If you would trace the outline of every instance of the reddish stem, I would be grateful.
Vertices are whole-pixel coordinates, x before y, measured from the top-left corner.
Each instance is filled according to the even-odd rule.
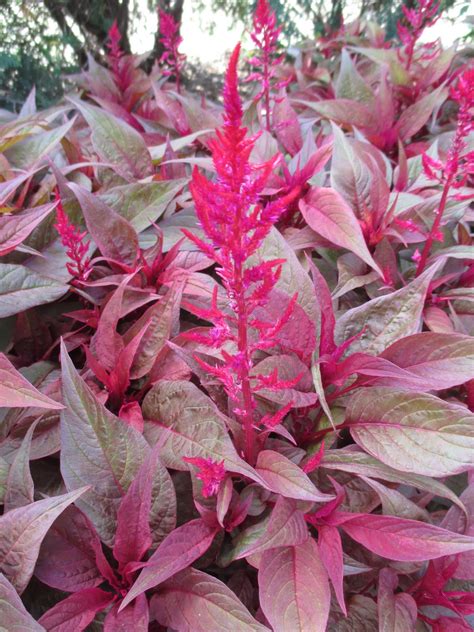
[[[416,278],[424,271],[435,236],[438,232],[445,209],[450,188],[452,183],[453,177],[451,174],[445,184],[439,206],[431,229],[423,249],[416,272]]]

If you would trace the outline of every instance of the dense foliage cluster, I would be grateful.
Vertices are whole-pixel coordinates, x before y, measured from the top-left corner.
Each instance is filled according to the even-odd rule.
[[[254,95],[244,104],[239,93],[239,78],[246,79],[239,45],[233,50],[226,75],[222,106],[187,92],[178,81],[184,62],[176,23],[170,17],[163,35],[164,54],[149,76],[140,67],[141,60],[124,52],[116,23],[109,33],[107,67],[90,60],[87,70],[74,78],[78,89],[55,107],[37,112],[33,92],[17,115],[0,110],[0,504],[0,627],[9,631],[249,632],[464,632],[474,627],[474,250],[472,242],[474,71],[462,51],[418,42],[425,26],[437,18],[438,6],[430,0],[404,11],[398,48],[387,44],[382,29],[373,23],[354,22],[304,47],[294,65],[285,63],[278,46],[279,25],[267,0],[258,0],[249,73]]]

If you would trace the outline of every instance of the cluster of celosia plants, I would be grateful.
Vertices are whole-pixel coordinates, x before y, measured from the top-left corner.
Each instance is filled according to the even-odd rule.
[[[378,25],[357,21],[304,46],[293,64],[276,48],[281,28],[268,1],[258,1],[251,40],[257,49],[247,55],[235,47],[225,76],[222,105],[183,89],[178,25],[161,16],[164,56],[148,76],[140,67],[140,58],[122,53],[117,25],[112,26],[103,67],[91,58],[74,91],[55,107],[37,112],[32,94],[18,114],[0,111],[0,629],[41,631],[232,632],[462,632],[474,627],[474,362],[473,133],[474,71],[464,50],[419,43],[421,32],[437,18],[440,7],[429,1],[404,10],[397,41],[388,41]],[[238,88],[248,78],[253,91],[245,102]]]

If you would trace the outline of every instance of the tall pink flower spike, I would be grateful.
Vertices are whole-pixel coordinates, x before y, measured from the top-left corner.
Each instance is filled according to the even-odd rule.
[[[213,366],[196,357],[200,364],[223,383],[227,393],[235,405],[234,412],[243,425],[245,438],[244,453],[249,462],[254,463],[257,448],[256,433],[259,423],[256,417],[255,389],[259,388],[251,383],[260,376],[251,377],[252,357],[256,349],[267,349],[274,346],[278,332],[292,315],[294,299],[276,323],[263,322],[251,316],[257,307],[265,305],[271,292],[279,278],[284,260],[279,259],[250,265],[246,263],[257,250],[292,197],[292,193],[263,207],[258,200],[270,175],[280,159],[279,155],[260,165],[250,164],[249,157],[257,137],[246,138],[246,128],[242,127],[242,104],[238,92],[237,67],[240,49],[238,44],[229,62],[224,89],[224,125],[210,145],[217,178],[211,182],[195,167],[190,187],[196,207],[197,215],[208,241],[204,241],[187,231],[183,231],[201,250],[218,264],[218,272],[228,297],[230,310],[223,310],[219,304],[216,285],[210,309],[189,308],[197,315],[215,324],[207,335],[189,333],[196,340],[211,347],[221,347],[228,342],[236,348],[233,352],[222,350],[223,365]],[[249,328],[258,329],[258,339],[250,342]],[[272,376],[273,388],[279,388],[278,377]],[[272,426],[271,420],[265,419],[264,426]]]

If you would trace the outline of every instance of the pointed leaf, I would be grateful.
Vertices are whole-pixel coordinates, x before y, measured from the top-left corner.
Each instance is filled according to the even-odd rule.
[[[192,568],[183,571],[165,583],[157,595],[153,596],[151,604],[152,615],[163,625],[181,632],[207,632],[228,630],[234,632],[268,632],[268,628],[257,622],[233,592],[224,584],[216,578]]]
[[[103,541],[112,547],[115,534],[116,514],[121,501],[149,450],[146,442],[141,434],[108,411],[97,399],[77,373],[63,345],[61,356],[63,393],[66,409],[61,417],[61,473],[69,490],[85,484],[91,485],[91,489],[81,498],[77,504],[93,523]]]
[[[341,52],[341,61],[340,70],[335,85],[335,94],[338,99],[350,99],[358,102],[371,103],[374,98],[372,91],[359,73],[352,61],[350,56],[344,47]]]
[[[399,339],[419,332],[421,325],[421,320],[426,294],[430,283],[438,267],[436,264],[406,286],[389,294],[375,298],[357,307],[350,309],[337,321],[335,333],[336,341],[339,345],[345,340],[362,332],[360,336],[351,344],[351,352],[362,351],[376,355],[380,354],[388,346]]]
[[[260,606],[275,632],[325,632],[329,614],[331,597],[327,575],[320,558],[317,545],[310,537],[306,542],[298,545],[269,550],[263,553],[258,574]]]
[[[92,131],[92,142],[97,153],[103,161],[112,165],[116,172],[128,181],[138,180],[152,174],[152,163],[150,154],[142,137],[138,132],[122,120],[117,118],[101,109],[76,99],[68,98],[85,118]]]
[[[105,580],[98,567],[98,558],[102,558],[101,554],[102,550],[99,538],[92,524],[86,516],[76,506],[70,506],[58,517],[46,535],[42,543],[35,569],[35,575],[45,584],[59,590],[70,592],[77,592],[87,588],[96,587]]]
[[[115,558],[123,568],[129,562],[136,562],[140,561],[151,545],[152,541],[149,523],[154,469],[159,468],[158,450],[156,446],[143,463],[120,504],[117,514],[117,527],[113,550]]]
[[[47,204],[29,209],[22,210],[22,211],[13,215],[0,215],[0,256],[5,255],[12,251],[27,238],[30,234],[54,208],[56,204]]]
[[[256,471],[265,481],[270,490],[288,498],[318,502],[326,502],[332,500],[334,496],[322,493],[317,489],[300,467],[283,455],[271,450],[264,450],[259,453],[256,466]]]
[[[33,307],[53,302],[62,297],[68,290],[70,286],[61,284],[51,278],[37,274],[28,268],[22,265],[0,263],[0,318],[2,318],[13,315]]]
[[[166,181],[138,182],[112,188],[100,194],[100,198],[104,201],[107,206],[129,222],[134,229],[139,233],[143,231],[162,216],[168,205],[184,186],[188,179]]]
[[[350,448],[326,451],[323,457],[321,467],[333,470],[338,470],[391,482],[408,485],[449,500],[463,511],[465,511],[463,504],[453,492],[444,484],[434,479],[421,475],[411,473],[401,472],[386,465],[355,446],[350,446]]]
[[[225,556],[225,563],[239,559],[277,547],[301,544],[307,540],[309,535],[303,513],[297,509],[295,501],[279,496],[270,516],[240,533],[234,541],[234,547],[230,554]]]
[[[344,199],[334,189],[313,187],[310,192],[300,203],[300,209],[305,220],[312,229],[336,245],[354,253],[382,276],[382,273],[368,250],[360,225],[353,212]]]
[[[341,528],[354,540],[376,554],[392,560],[403,561],[424,561],[458,553],[474,550],[474,537],[464,536],[439,527],[417,521],[390,516],[385,516],[369,514],[344,514],[341,520]]]
[[[453,333],[436,333],[424,332],[405,337],[395,342],[382,353],[382,357],[405,369],[420,378],[424,381],[426,390],[447,389],[474,378],[474,337]],[[378,378],[377,385],[389,385],[382,380]],[[397,385],[391,381],[390,386]]]
[[[12,509],[30,504],[34,499],[34,483],[31,475],[29,463],[30,457],[31,440],[38,421],[36,421],[30,427],[25,435],[20,447],[16,453],[10,468],[7,480],[4,502],[4,512],[6,513]]]
[[[393,468],[403,471],[438,477],[464,472],[474,467],[474,415],[462,406],[446,402],[432,395],[406,392],[402,390],[382,387],[359,390],[351,399],[346,412],[346,420],[350,425],[351,433],[355,441],[370,454]]]
[[[340,607],[345,615],[347,612],[344,598],[343,581],[344,570],[343,551],[341,539],[338,529],[335,527],[323,525],[318,528],[318,547],[321,560],[331,581]]]
[[[379,632],[414,632],[416,623],[418,610],[416,602],[411,595],[404,593],[393,594],[398,585],[398,578],[396,573],[393,569],[385,568],[380,571],[379,580],[379,585],[377,601],[379,621]]]
[[[145,418],[154,421],[149,431],[160,437],[165,431],[167,435],[161,453],[161,458],[167,467],[184,471],[188,469],[182,457],[196,457],[209,458],[219,462],[224,460],[225,470],[245,475],[266,487],[265,483],[255,470],[239,457],[231,440],[225,425],[225,418],[212,401],[192,383],[183,381],[160,381],[154,385],[145,398],[142,409]]]
[[[42,540],[54,521],[66,507],[77,500],[87,490],[83,488],[67,494],[38,501],[26,506],[13,509],[0,517],[0,532],[2,536],[0,543],[0,569],[14,586],[20,594],[26,587],[33,573]]]
[[[61,601],[51,608],[39,619],[39,623],[49,632],[83,632],[94,619],[97,613],[105,609],[114,599],[112,593],[106,592],[98,588],[87,588],[79,592],[75,593]]]
[[[64,408],[64,406],[48,397],[39,391],[22,376],[14,367],[3,353],[0,353],[0,406],[11,408],[20,408],[33,406],[37,408],[43,408],[56,410]]]
[[[132,630],[135,632],[148,632],[149,628],[149,609],[147,597],[145,595],[141,595],[135,599],[133,603],[128,606],[122,611],[118,612],[119,605],[115,603],[105,618],[103,632],[129,632]]]
[[[422,128],[428,120],[434,109],[440,106],[445,100],[448,95],[447,89],[442,85],[427,94],[404,110],[400,116],[397,126],[399,135],[402,140],[407,140]]]
[[[0,572],[0,630],[3,632],[44,632],[44,627],[35,621],[32,616],[28,613],[16,591],[4,575]]]
[[[190,565],[204,553],[210,547],[219,527],[210,526],[201,519],[196,519],[184,524],[176,529],[165,538],[151,557],[124,599],[120,607],[120,611],[139,595],[161,583],[173,575]]]
[[[138,238],[136,232],[129,222],[106,205],[98,196],[94,195],[82,187],[74,183],[70,183],[69,187],[76,197],[80,205],[90,234],[105,258],[131,266],[135,265],[138,254]]]

